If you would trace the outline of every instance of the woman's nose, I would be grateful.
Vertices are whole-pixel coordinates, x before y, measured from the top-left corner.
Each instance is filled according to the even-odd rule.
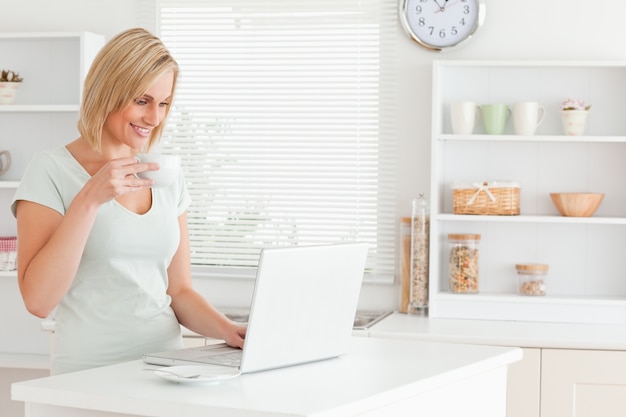
[[[152,106],[147,106],[146,111],[143,118],[145,122],[149,124],[154,127],[159,125],[161,121],[161,113],[158,105],[150,105]]]

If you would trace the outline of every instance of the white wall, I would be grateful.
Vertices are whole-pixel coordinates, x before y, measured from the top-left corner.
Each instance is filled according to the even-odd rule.
[[[623,19],[626,12],[626,3],[614,2],[608,5],[580,0],[483,0],[487,7],[485,23],[470,43],[455,51],[438,54],[424,50],[406,38],[399,46],[405,57],[405,69],[400,80],[406,87],[398,98],[405,110],[405,116],[412,121],[411,128],[402,134],[397,163],[401,167],[398,200],[398,217],[409,214],[411,198],[422,191],[428,192],[429,181],[431,64],[434,59],[456,59],[609,60],[626,60],[626,35],[623,28]],[[86,0],[30,0],[14,1],[2,0],[5,4],[0,15],[0,32],[27,31],[91,31],[103,34],[108,38],[127,27],[144,25],[150,29],[151,15],[139,12],[142,5],[150,4],[150,0],[110,0],[106,1]],[[197,286],[215,305],[245,305],[249,300],[251,289],[250,282],[231,282],[211,280],[199,280]],[[399,301],[399,285],[391,286],[367,285],[363,290],[360,308],[383,309],[396,309]]]

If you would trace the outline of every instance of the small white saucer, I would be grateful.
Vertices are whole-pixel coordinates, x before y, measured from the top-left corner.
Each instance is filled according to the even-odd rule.
[[[240,370],[236,368],[214,365],[191,365],[187,366],[172,366],[154,370],[154,373],[158,376],[177,383],[192,384],[204,384],[216,382],[236,377],[240,375]]]

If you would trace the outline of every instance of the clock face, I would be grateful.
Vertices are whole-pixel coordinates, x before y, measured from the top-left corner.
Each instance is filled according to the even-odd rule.
[[[403,25],[405,29],[417,43],[431,50],[439,50],[457,45],[471,36],[482,22],[484,15],[484,8],[478,0],[401,0],[402,4],[400,12]]]

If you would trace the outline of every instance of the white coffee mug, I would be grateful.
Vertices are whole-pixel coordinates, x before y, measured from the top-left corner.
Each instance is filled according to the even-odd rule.
[[[176,155],[170,155],[153,153],[151,154],[139,154],[136,156],[139,162],[144,163],[153,162],[158,163],[160,167],[158,170],[154,171],[149,170],[137,173],[138,178],[153,179],[153,187],[163,187],[171,185],[178,177],[180,166],[180,158]]]
[[[514,104],[513,109],[513,119],[515,132],[519,135],[534,135],[537,128],[543,120],[545,114],[545,110],[543,106],[536,102],[519,102]]]
[[[4,174],[8,171],[11,166],[11,155],[9,151],[7,150],[3,150],[1,151],[0,152],[0,175]]]
[[[452,102],[450,106],[450,111],[452,130],[454,134],[472,134],[475,126],[480,116],[480,108],[476,103],[468,101],[461,101],[457,102]]]

